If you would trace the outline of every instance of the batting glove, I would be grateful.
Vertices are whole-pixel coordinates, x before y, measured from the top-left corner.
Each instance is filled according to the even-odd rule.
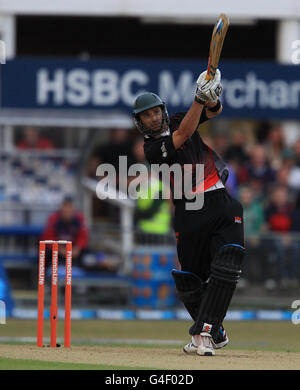
[[[207,71],[202,72],[197,80],[196,101],[197,99],[200,103],[204,104],[209,101],[214,102],[218,100],[221,95],[222,91],[221,78],[221,72],[217,69],[215,76],[212,80],[206,80],[206,77]]]

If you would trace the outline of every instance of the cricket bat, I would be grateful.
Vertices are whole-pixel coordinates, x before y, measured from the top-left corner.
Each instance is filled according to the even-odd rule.
[[[222,13],[219,17],[217,22],[214,27],[211,39],[209,53],[208,65],[206,79],[210,80],[214,78],[216,71],[218,67],[220,56],[223,44],[228,28],[229,24],[229,20],[226,14]]]

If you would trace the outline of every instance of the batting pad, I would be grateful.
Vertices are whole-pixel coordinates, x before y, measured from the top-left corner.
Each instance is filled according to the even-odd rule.
[[[182,302],[191,316],[194,321],[197,319],[198,313],[200,305],[203,292],[207,284],[202,281],[197,275],[191,272],[180,271],[173,269],[171,272],[174,279],[178,297]]]

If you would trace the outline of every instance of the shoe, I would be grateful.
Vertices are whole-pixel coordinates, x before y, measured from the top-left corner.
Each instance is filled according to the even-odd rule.
[[[219,330],[216,335],[212,338],[213,347],[216,349],[219,349],[224,347],[229,343],[229,339],[223,326],[222,325],[219,329]]]
[[[199,339],[197,340],[199,345],[197,349],[197,354],[201,356],[214,356],[215,354],[214,348],[213,346],[212,337],[210,334],[210,333],[203,332],[198,336],[199,337],[195,336]]]
[[[214,349],[219,349],[224,347],[228,344],[229,340],[229,339],[223,326],[221,326],[217,334],[212,338],[212,342]],[[184,346],[183,351],[188,354],[196,354],[197,352],[198,345],[193,335],[191,340],[192,341],[188,344]]]
[[[196,354],[197,352],[198,345],[196,345],[196,342],[193,335],[191,340],[192,341],[188,344],[184,346],[183,351],[188,354]]]

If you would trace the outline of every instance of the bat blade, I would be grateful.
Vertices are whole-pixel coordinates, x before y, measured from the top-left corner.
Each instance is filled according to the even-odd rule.
[[[229,18],[223,12],[219,17],[217,22],[214,27],[211,39],[209,52],[209,56],[207,72],[206,79],[209,80],[213,79],[217,70],[222,49],[223,44],[229,25]]]

